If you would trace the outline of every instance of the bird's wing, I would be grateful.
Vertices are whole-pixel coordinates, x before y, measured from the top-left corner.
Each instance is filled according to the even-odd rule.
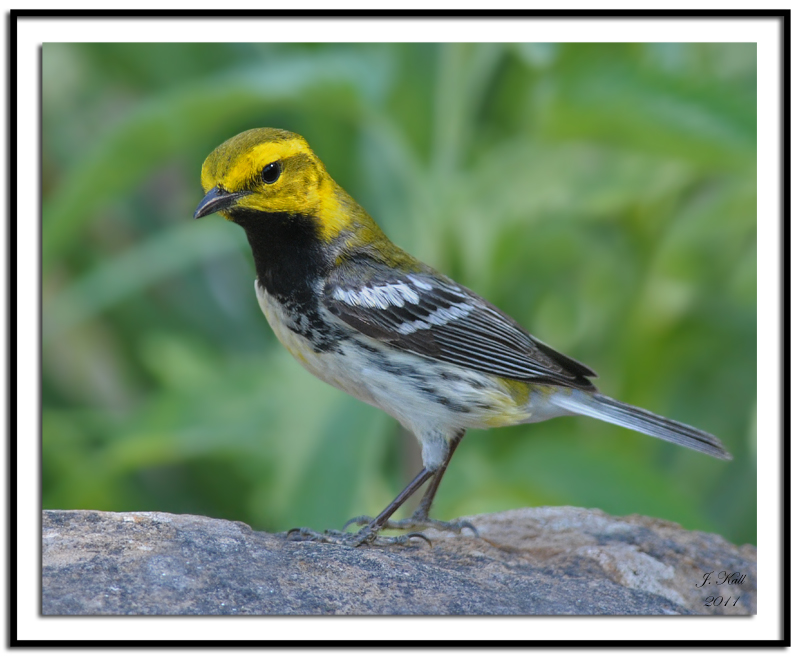
[[[372,261],[369,267],[359,266],[360,277],[353,276],[355,268],[340,270],[326,281],[323,290],[324,305],[341,320],[365,335],[398,349],[470,369],[516,380],[554,384],[594,391],[594,386],[586,377],[597,376],[590,368],[558,352],[534,338],[507,315],[466,288],[443,276],[432,272],[401,274],[390,268],[378,265]]]

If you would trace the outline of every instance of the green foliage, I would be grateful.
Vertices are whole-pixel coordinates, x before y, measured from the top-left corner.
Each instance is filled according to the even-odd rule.
[[[434,513],[441,518],[543,504],[595,506],[614,514],[645,513],[755,544],[756,132],[756,47],[746,44],[45,44],[43,51],[43,503],[46,508],[147,509],[220,516],[274,531],[296,526],[337,527],[353,515],[379,512],[419,468],[417,448],[393,419],[317,381],[283,352],[260,313],[252,288],[253,266],[243,233],[215,216],[194,222],[202,159],[225,139],[248,127],[276,126],[304,134],[331,172],[401,246],[493,301],[542,339],[601,372],[600,387],[605,393],[711,431],[722,438],[736,459],[728,464],[586,418],[572,418],[466,435],[444,480]]]

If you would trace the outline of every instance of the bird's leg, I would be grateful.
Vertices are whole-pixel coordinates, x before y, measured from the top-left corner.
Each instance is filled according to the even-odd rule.
[[[396,537],[379,537],[378,532],[385,527],[389,519],[405,501],[419,489],[430,477],[435,475],[438,471],[424,468],[376,518],[362,517],[355,518],[347,523],[345,528],[351,523],[366,525],[356,533],[349,533],[342,531],[328,530],[323,533],[304,528],[291,529],[287,534],[288,539],[302,541],[313,541],[339,544],[354,547],[364,544],[386,545],[397,544],[409,544],[412,538],[428,539],[419,534],[412,534]]]
[[[447,454],[442,464],[433,472],[431,481],[422,499],[413,514],[408,518],[397,521],[389,520],[390,513],[383,522],[381,528],[388,529],[434,528],[444,531],[459,533],[465,528],[469,529],[478,537],[478,531],[472,524],[466,521],[448,522],[431,519],[429,515],[433,500],[446,469],[454,452],[466,432],[462,430],[449,442]],[[373,520],[367,516],[361,516],[352,519],[344,526],[346,527],[350,524],[367,525]],[[392,513],[398,509],[399,505],[393,509]]]
[[[432,505],[433,499],[437,491],[445,471],[448,466],[454,452],[464,435],[465,431],[461,430],[450,442],[448,446],[448,452],[442,464],[436,471],[418,506],[412,515],[410,519],[424,522],[429,520],[429,513]]]

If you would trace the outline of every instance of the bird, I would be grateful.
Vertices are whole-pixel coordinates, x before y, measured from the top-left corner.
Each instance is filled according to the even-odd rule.
[[[588,416],[727,460],[731,458],[720,440],[712,434],[603,395],[590,379],[598,375],[589,367],[542,342],[492,303],[412,256],[389,240],[369,214],[336,182],[302,136],[277,128],[255,128],[237,134],[214,149],[201,165],[203,196],[194,213],[194,219],[217,213],[244,229],[256,267],[255,293],[262,312],[280,342],[299,363],[319,379],[389,414],[414,435],[421,446],[422,470],[378,516],[352,519],[361,529],[354,532],[297,528],[288,532],[292,539],[328,542],[357,546],[427,537],[418,533],[386,537],[381,530],[435,528],[459,532],[466,527],[478,533],[467,521],[445,522],[429,517],[433,501],[447,466],[466,431],[538,422],[560,416],[577,415]],[[426,483],[427,487],[415,512],[403,521],[390,520],[403,503]]]

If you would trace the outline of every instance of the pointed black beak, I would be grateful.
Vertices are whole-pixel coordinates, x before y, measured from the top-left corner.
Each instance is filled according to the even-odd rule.
[[[193,217],[197,219],[205,216],[234,206],[239,199],[252,193],[248,191],[232,192],[227,192],[216,186],[208,191],[195,210]]]

